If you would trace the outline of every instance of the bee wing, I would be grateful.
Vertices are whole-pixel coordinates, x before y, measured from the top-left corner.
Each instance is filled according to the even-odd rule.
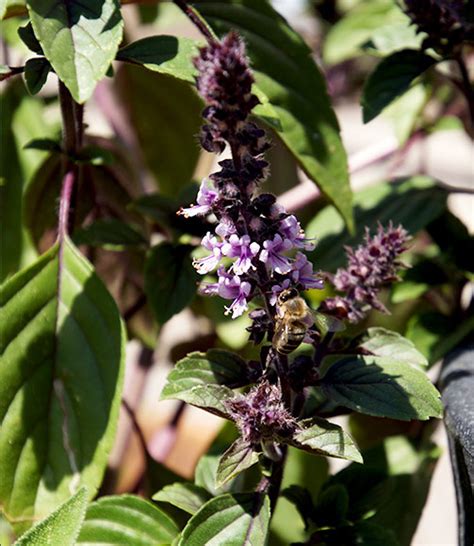
[[[280,320],[278,320],[276,324],[273,340],[277,340],[281,338],[283,334],[287,334],[288,332],[289,326],[287,322]]]
[[[346,328],[343,322],[336,318],[329,315],[324,314],[317,311],[313,311],[314,322],[317,328],[323,336],[330,332],[339,332],[345,330]]]

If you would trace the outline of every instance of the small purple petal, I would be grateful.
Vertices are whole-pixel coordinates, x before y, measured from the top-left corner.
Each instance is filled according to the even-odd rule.
[[[290,240],[284,239],[278,234],[276,234],[273,239],[264,241],[262,250],[260,253],[259,259],[264,263],[272,270],[280,274],[285,274],[292,270],[289,258],[281,254],[281,253],[294,248]]]
[[[222,247],[222,255],[232,258],[237,258],[232,267],[233,271],[238,275],[242,274],[255,267],[252,263],[252,258],[257,254],[261,247],[256,243],[251,241],[249,236],[245,235],[239,238],[237,234],[232,234],[227,241]]]
[[[218,194],[211,180],[209,179],[203,179],[197,197],[197,205],[191,205],[190,207],[181,209],[180,213],[186,217],[190,217],[207,214],[211,212],[212,206],[218,196]]]
[[[316,277],[313,271],[313,267],[312,263],[308,261],[307,257],[302,252],[298,252],[293,263],[293,270],[291,275],[295,283],[299,283],[303,285],[304,289],[324,289],[324,284],[323,280]]]

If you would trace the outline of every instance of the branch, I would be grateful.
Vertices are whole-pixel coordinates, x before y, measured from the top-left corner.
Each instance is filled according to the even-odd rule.
[[[8,66],[9,71],[8,72],[0,73],[0,82],[8,79],[12,77],[13,76],[20,74],[24,72],[24,66],[18,67],[14,67]]]

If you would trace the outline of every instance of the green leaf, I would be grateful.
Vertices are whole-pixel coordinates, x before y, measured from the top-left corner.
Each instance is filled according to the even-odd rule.
[[[400,546],[410,546],[420,518],[426,503],[432,477],[436,467],[436,462],[440,455],[440,450],[431,446],[417,450],[405,436],[389,437],[383,444],[365,452],[364,453],[366,464],[375,470],[385,473],[390,480],[391,484],[389,493],[385,498],[385,502],[381,503],[371,521],[393,532],[396,536]]]
[[[25,79],[28,90],[32,95],[37,94],[42,88],[46,82],[51,66],[48,60],[43,57],[28,59],[25,65]]]
[[[394,100],[390,105],[386,107],[382,114],[383,118],[389,121],[393,128],[393,130],[400,146],[404,145],[413,132],[413,131],[423,123],[422,112],[427,103],[430,98],[430,87],[423,82],[411,86],[405,93]]]
[[[445,210],[442,216],[435,219],[427,228],[428,233],[433,240],[447,256],[449,262],[454,263],[457,267],[463,271],[474,273],[474,237],[469,232],[466,226],[453,214],[449,210]]]
[[[313,520],[321,527],[338,527],[344,524],[348,512],[349,504],[349,496],[345,487],[340,484],[336,484],[326,487],[320,494],[314,510]]]
[[[317,531],[318,542],[314,543],[317,545],[332,546],[357,546],[361,545],[366,546],[379,546],[383,544],[385,546],[400,546],[394,534],[391,530],[376,524],[369,520],[359,522],[353,526],[346,526],[335,529]]]
[[[0,281],[20,268],[34,261],[36,255],[29,237],[23,228],[22,221],[24,205],[23,194],[40,162],[44,159],[44,153],[30,150],[26,152],[23,148],[25,143],[32,139],[52,136],[51,128],[44,118],[42,105],[38,100],[27,95],[22,82],[18,81],[8,86],[5,92],[0,95],[0,110],[2,114],[0,118],[0,216],[2,220],[2,229],[0,229]]]
[[[178,529],[169,516],[149,502],[139,497],[131,495],[104,497],[93,503],[87,509],[85,520],[78,539],[77,544],[88,545],[104,544],[121,546],[125,544],[136,546],[156,546],[160,544],[170,544],[178,534]]]
[[[241,439],[237,439],[220,458],[216,474],[216,483],[217,487],[220,487],[230,480],[234,478],[242,472],[257,463],[259,459],[258,453],[255,452],[252,446]]]
[[[392,220],[395,225],[401,224],[412,236],[425,227],[434,219],[438,217],[446,210],[447,192],[436,184],[433,179],[422,175],[391,182],[384,182],[356,193],[354,206],[356,233],[351,237],[333,206],[325,207],[308,225],[306,229],[307,236],[311,238],[316,237],[318,241],[317,249],[310,255],[319,269],[334,271],[338,268],[345,265],[346,259],[343,249],[345,245],[354,246],[362,242],[366,226],[374,232],[377,228],[378,222],[385,226]]]
[[[39,55],[44,55],[43,49],[42,49],[41,45],[34,34],[31,22],[27,22],[29,23],[23,27],[19,27],[17,32],[19,36],[23,42],[30,50]]]
[[[245,38],[256,81],[256,92],[264,103],[264,108],[258,107],[253,111],[261,120],[270,124],[306,173],[337,208],[344,218],[348,226],[352,226],[351,193],[348,178],[346,154],[340,138],[338,123],[330,103],[324,79],[312,57],[311,51],[301,38],[275,10],[264,0],[229,0],[220,2],[201,0],[193,3],[201,14],[220,35],[234,29]]]
[[[127,110],[138,137],[145,161],[155,178],[161,193],[176,197],[180,189],[191,181],[200,153],[197,137],[202,121],[201,115],[202,103],[195,91],[189,84],[169,75],[156,73],[138,66],[123,65],[117,73],[115,80],[123,106]]]
[[[190,254],[193,248],[192,246],[164,242],[153,247],[148,255],[145,267],[145,291],[152,309],[158,322],[162,324],[190,304],[196,293],[198,275],[192,264]]]
[[[0,20],[3,19],[4,16],[6,12],[8,0],[0,0]]]
[[[224,402],[234,397],[233,391],[225,386],[215,385],[200,385],[186,388],[179,384],[175,383],[167,383],[164,388],[161,395],[161,400],[173,399],[177,399],[205,410],[224,418],[228,418],[228,413]]]
[[[321,381],[321,387],[328,399],[341,406],[346,407],[365,414],[402,420],[425,420],[431,417],[440,417],[442,413],[442,407],[439,393],[424,373],[407,362],[388,357],[366,356],[356,355],[344,356],[327,357],[323,362]]]
[[[22,188],[24,181],[19,161],[19,154],[16,144],[12,125],[15,114],[22,100],[19,91],[19,86],[7,86],[7,90],[0,95],[0,110],[2,114],[0,118],[0,214],[2,221],[2,228],[0,232],[0,281],[16,270],[20,262],[22,246],[21,212],[22,204]]]
[[[340,471],[329,479],[325,484],[325,488],[330,488],[336,486],[343,486],[348,496],[349,503],[346,515],[348,520],[354,522],[372,515],[388,500],[391,490],[392,483],[389,479],[387,472],[381,469],[370,467],[368,464],[360,465],[354,463]]]
[[[74,546],[82,524],[86,512],[87,502],[87,489],[83,486],[75,495],[61,505],[46,518],[26,532],[19,540],[15,542],[15,546],[44,546],[58,544],[66,546]]]
[[[101,246],[110,250],[122,250],[127,247],[147,244],[146,240],[140,232],[129,224],[113,218],[98,220],[91,224],[74,232],[73,239],[76,245],[80,245]]]
[[[323,56],[326,63],[331,64],[336,64],[359,55],[363,46],[377,35],[381,35],[387,32],[394,32],[391,27],[395,27],[396,39],[401,40],[400,26],[408,29],[411,21],[392,0],[372,0],[368,2],[361,2],[346,14],[343,18],[330,28],[324,43]]]
[[[153,495],[152,499],[157,502],[163,502],[168,503],[190,514],[194,514],[211,498],[211,494],[204,488],[190,483],[175,483],[165,487],[154,495]]]
[[[117,424],[122,382],[125,338],[124,329],[114,301],[88,263],[67,238],[53,247],[29,268],[18,273],[2,286],[0,295],[2,334],[0,349],[0,468],[0,498],[6,517],[14,521],[21,521],[19,528],[26,528],[31,522],[48,514],[82,485],[87,486],[90,497],[94,495],[101,482]]]
[[[140,65],[150,70],[164,74],[170,75],[190,83],[194,83],[194,78],[197,72],[192,63],[192,59],[198,55],[198,42],[187,38],[163,35],[144,38],[134,42],[119,50],[117,54],[117,60],[128,62]]]
[[[123,25],[118,0],[55,0],[28,0],[28,8],[34,33],[41,45],[45,55],[61,81],[66,85],[76,102],[83,103],[90,98],[96,85],[105,75],[116,54],[119,45],[122,39]]]
[[[60,143],[57,140],[49,138],[42,138],[40,139],[33,139],[28,142],[24,147],[24,149],[31,149],[35,150],[55,152],[59,153],[62,151]]]
[[[24,200],[24,222],[35,245],[39,247],[42,238],[48,230],[55,229],[57,221],[57,205],[60,192],[62,176],[62,156],[55,151],[50,156],[45,159],[40,168],[36,171],[25,193]],[[39,209],[42,214],[36,214]]]
[[[406,362],[416,367],[423,369],[427,367],[428,363],[426,359],[416,348],[412,341],[393,331],[378,327],[373,327],[368,329],[366,334],[358,345],[362,349],[376,356],[383,357],[391,357],[396,360]]]
[[[212,349],[205,354],[196,352],[189,355],[177,363],[175,367],[169,374],[161,395],[161,399],[178,399],[216,414],[223,417],[227,417],[227,411],[224,401],[235,396],[233,391],[225,385],[240,385],[245,371],[245,362],[236,355],[222,350]]]
[[[367,123],[373,119],[387,106],[395,99],[407,91],[414,80],[437,62],[434,58],[421,51],[406,49],[407,50],[398,51],[383,59],[371,74],[365,83],[361,100],[364,123]]]
[[[431,365],[435,363],[458,345],[474,331],[474,316],[472,315],[459,322],[448,316],[436,311],[424,311],[416,314],[411,317],[408,323],[406,331],[406,335],[408,339],[412,340],[426,357]]]
[[[405,20],[398,22],[394,22],[388,25],[379,27],[371,32],[369,44],[363,44],[361,48],[369,53],[381,56],[386,56],[396,51],[404,49],[420,49],[425,35],[419,32],[415,25],[411,24],[411,20],[405,15]]]
[[[286,488],[292,485],[298,485],[307,488],[311,494],[312,498],[316,498],[322,485],[327,478],[329,466],[327,458],[315,457],[310,453],[289,446],[283,477],[282,488]],[[303,521],[299,518],[296,507],[287,499],[280,495],[271,522],[271,532],[269,542],[272,546],[286,546],[294,542],[303,542],[305,535]],[[287,525],[290,520],[293,525]]]
[[[236,354],[222,349],[210,349],[206,353],[198,352],[189,353],[186,357],[178,362],[170,373],[167,379],[168,383],[181,383],[183,387],[191,387],[195,385],[204,385],[211,384],[224,385],[233,388],[248,385],[250,381],[247,376],[247,365],[246,361]]]
[[[269,500],[265,495],[255,493],[230,495],[226,494],[210,500],[190,519],[182,533],[178,546],[201,546],[205,544],[224,544],[228,546],[241,546],[264,545],[267,538],[270,515]]]
[[[285,441],[293,446],[310,452],[316,455],[322,455],[350,460],[362,463],[362,457],[351,437],[339,426],[320,418],[311,418],[300,422],[302,430],[296,432],[290,440]]]
[[[305,523],[305,527],[308,527],[311,519],[312,519],[314,510],[314,503],[310,492],[302,486],[294,484],[281,491],[281,496],[289,500],[293,504],[295,505],[302,518]]]

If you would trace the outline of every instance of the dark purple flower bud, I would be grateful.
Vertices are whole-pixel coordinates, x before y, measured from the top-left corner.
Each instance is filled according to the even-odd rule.
[[[280,437],[289,437],[297,428],[297,423],[285,406],[283,402],[280,388],[265,380],[246,393],[225,403],[231,417],[235,422],[244,440],[254,445],[270,440],[276,440]]]
[[[412,21],[418,28],[418,32],[426,33],[427,35],[423,42],[423,49],[433,48],[442,55],[447,56],[451,55],[460,46],[462,42],[472,40],[474,36],[474,26],[466,20],[464,15],[465,3],[461,0],[405,0],[406,12]]]
[[[249,313],[249,317],[252,321],[252,324],[245,329],[250,333],[249,338],[252,341],[256,344],[260,344],[263,340],[270,327],[272,326],[271,321],[266,312],[263,308],[259,308],[254,310]]]
[[[330,280],[337,291],[344,293],[344,295],[326,299],[320,306],[321,311],[343,318],[347,317],[352,322],[359,322],[371,307],[385,313],[389,312],[377,297],[380,290],[397,280],[397,270],[406,266],[398,260],[399,255],[405,251],[409,238],[407,233],[400,225],[395,229],[391,223],[386,230],[379,224],[377,235],[371,237],[367,227],[364,243],[356,249],[346,248],[348,260],[348,265],[346,269],[341,268]]]

